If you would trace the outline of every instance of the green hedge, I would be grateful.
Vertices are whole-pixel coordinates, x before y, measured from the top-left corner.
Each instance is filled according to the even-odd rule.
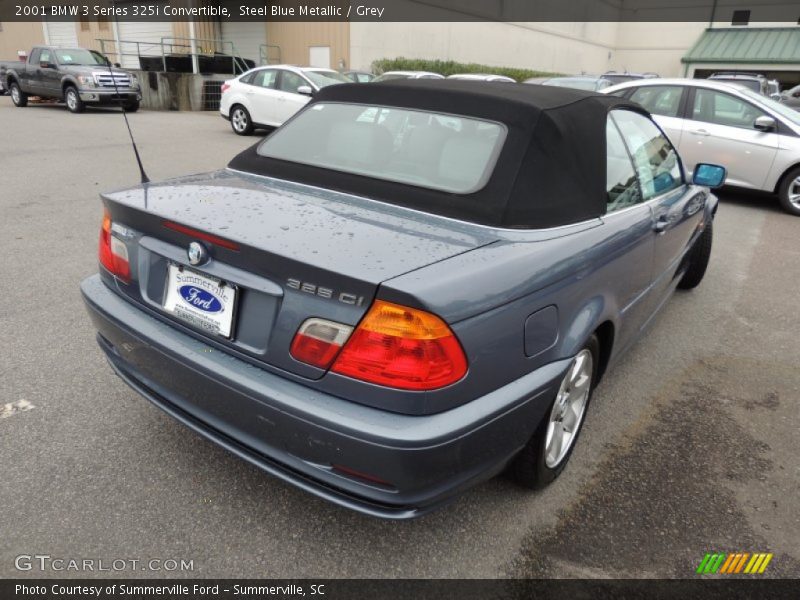
[[[445,76],[463,73],[480,73],[504,75],[519,81],[523,81],[528,78],[557,76],[561,74],[513,67],[496,67],[472,63],[462,63],[451,61],[400,58],[375,60],[372,64],[372,71],[379,75],[387,71],[405,70],[412,71],[428,71],[441,74]]]

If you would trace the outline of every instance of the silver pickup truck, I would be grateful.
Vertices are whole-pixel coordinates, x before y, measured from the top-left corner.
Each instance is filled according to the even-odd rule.
[[[106,57],[95,51],[82,48],[66,48],[46,46],[36,46],[31,50],[27,62],[11,61],[0,63],[0,78],[3,88],[9,92],[15,105],[20,108],[26,106],[29,96],[56,99],[65,102],[68,109],[74,113],[83,112],[87,105],[121,105],[128,113],[138,110],[141,99],[141,92],[138,80],[133,74],[112,66]]]

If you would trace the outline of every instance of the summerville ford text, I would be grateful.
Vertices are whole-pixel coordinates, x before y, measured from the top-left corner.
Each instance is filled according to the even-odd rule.
[[[219,584],[206,586],[195,584],[191,586],[182,584],[162,585],[136,585],[120,584],[98,585],[66,585],[62,584],[44,585],[36,585],[16,584],[15,589],[15,596],[39,596],[49,594],[53,596],[88,597],[99,597],[106,595],[139,597],[145,595],[161,595],[173,598],[181,596],[217,596],[222,592],[238,596],[258,596],[273,595],[288,596],[325,595],[325,584],[310,584],[308,589],[301,585],[293,584],[278,586],[256,586],[234,585],[229,588],[222,588]]]

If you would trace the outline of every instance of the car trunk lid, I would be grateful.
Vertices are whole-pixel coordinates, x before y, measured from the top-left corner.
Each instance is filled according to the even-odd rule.
[[[270,365],[310,378],[320,378],[325,372],[294,360],[289,354],[292,337],[305,319],[317,316],[356,326],[373,299],[381,282],[496,241],[493,230],[300,184],[225,170],[208,174],[192,176],[103,195],[119,237],[127,236],[132,272],[131,285],[116,284],[122,292],[178,325]],[[236,289],[230,332],[210,333],[172,312],[182,302],[176,299],[175,269],[191,276],[196,274]],[[186,251],[193,240],[201,243],[211,257],[208,261],[193,267]]]

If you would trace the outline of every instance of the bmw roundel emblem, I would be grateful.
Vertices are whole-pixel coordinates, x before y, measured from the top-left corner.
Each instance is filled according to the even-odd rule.
[[[198,265],[205,262],[208,258],[208,253],[205,247],[198,242],[191,242],[188,248],[187,253],[189,261],[192,265]]]

